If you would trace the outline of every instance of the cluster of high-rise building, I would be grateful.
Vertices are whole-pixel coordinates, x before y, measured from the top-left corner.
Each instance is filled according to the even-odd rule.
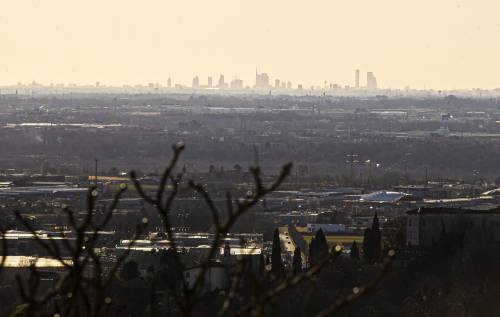
[[[267,73],[260,73],[260,75],[256,69],[256,80],[255,87],[257,88],[268,89],[270,86],[269,81],[269,77]]]
[[[198,76],[193,77],[191,88],[195,89],[206,88],[213,88],[224,89],[228,88],[233,89],[237,89],[252,88],[262,90],[275,89],[290,90],[294,89],[292,82],[283,80],[276,78],[273,85],[270,80],[270,76],[266,73],[262,72],[260,73],[256,69],[255,78],[255,83],[253,87],[249,86],[245,86],[243,80],[236,78],[227,84],[223,74],[220,75],[217,85],[213,87],[212,78],[208,76],[207,85],[200,85],[200,81]],[[375,90],[378,88],[377,79],[373,72],[367,72],[366,77],[366,86],[360,86],[360,69],[355,69],[355,82],[354,87],[345,86],[346,89],[360,89]],[[340,85],[331,83],[328,86],[325,80],[325,84],[323,88],[328,89],[328,88],[337,90],[343,88]],[[300,83],[295,89],[301,90],[303,87]],[[169,81],[169,88],[171,87],[171,83]],[[311,90],[316,87],[311,86]]]
[[[219,75],[218,80],[214,80],[213,76],[208,76],[205,82],[197,75],[193,77],[190,86],[177,82],[176,83],[169,77],[166,82],[166,85],[156,82],[152,82],[147,84],[125,85],[118,87],[106,85],[97,80],[95,84],[79,86],[75,84],[51,84],[47,86],[34,82],[28,85],[18,83],[17,85],[0,87],[0,93],[12,91],[17,93],[18,89],[25,89],[26,85],[32,92],[35,88],[39,91],[46,91],[46,88],[56,91],[60,91],[64,89],[82,89],[88,92],[94,92],[108,90],[119,90],[119,89],[140,91],[145,89],[160,92],[165,88],[169,90],[196,89],[223,89],[238,90],[251,89],[265,91],[277,90],[286,91],[296,90],[319,91],[319,92],[328,90],[337,92],[344,91],[354,92],[358,90],[363,91],[373,91],[378,89],[377,79],[373,72],[366,72],[366,85],[361,86],[360,79],[361,76],[359,68],[355,70],[355,78],[354,85],[340,85],[335,83],[324,81],[324,85],[316,85],[306,86],[299,83],[294,86],[291,81],[284,80],[280,78],[275,78],[273,82],[268,73],[260,72],[256,69],[255,74],[255,84],[247,84],[241,79],[236,77],[230,81],[225,78],[224,73]]]
[[[366,89],[371,90],[376,90],[378,87],[377,80],[373,72],[367,72],[366,83]],[[361,70],[357,69],[355,71],[355,88],[358,89],[362,88],[360,85],[360,71]]]

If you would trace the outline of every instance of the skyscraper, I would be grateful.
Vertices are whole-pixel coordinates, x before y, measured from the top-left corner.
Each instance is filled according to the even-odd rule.
[[[219,78],[218,85],[219,88],[224,88],[226,87],[225,78],[224,80],[224,76],[222,73]]]
[[[360,85],[360,73],[359,69],[356,69],[355,74],[355,88],[359,89]]]
[[[243,89],[243,81],[241,79],[235,78],[237,79],[232,80],[230,84],[230,87],[233,89]]]
[[[172,83],[171,78],[168,78],[167,83],[167,87],[170,88],[172,87]]]
[[[212,88],[212,77],[210,77],[212,76],[208,77],[208,85],[206,85],[210,88]]]
[[[275,79],[275,88],[278,89],[280,88],[280,80],[279,79]]]
[[[260,73],[260,75],[256,70],[256,82],[255,87],[259,89],[268,89],[270,85],[269,84],[269,78],[268,74],[264,73]]]
[[[377,88],[377,80],[373,73],[374,72],[367,72],[367,89],[370,90],[376,90]]]
[[[192,81],[192,88],[196,89],[199,88],[199,77],[197,76],[195,76]]]

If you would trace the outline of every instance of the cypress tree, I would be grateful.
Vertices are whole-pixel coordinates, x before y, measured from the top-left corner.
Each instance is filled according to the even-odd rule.
[[[373,259],[376,261],[380,259],[381,255],[381,234],[379,221],[377,213],[375,213],[372,224],[372,240],[373,254]]]
[[[364,233],[363,250],[365,259],[370,262],[379,260],[381,255],[381,234],[379,221],[377,213],[375,213],[372,223],[371,228],[367,228]]]
[[[301,273],[302,271],[302,263],[301,252],[300,247],[296,247],[294,251],[293,258],[292,266],[293,268],[293,273],[296,275]]]
[[[377,261],[380,259],[382,253],[381,246],[381,234],[380,230],[375,230],[377,231],[372,231],[373,247],[373,258],[376,262]]]
[[[309,248],[309,262],[310,266],[312,266],[323,259],[329,254],[328,245],[325,235],[321,229],[319,229],[311,240]]]
[[[350,255],[351,259],[358,260],[359,260],[359,249],[357,245],[356,241],[353,241],[352,246],[351,244]]]
[[[316,233],[315,238],[317,255],[317,259],[323,259],[328,253],[328,244],[325,236],[321,228]]]
[[[379,230],[380,228],[378,216],[377,212],[375,212],[372,222],[372,230]]]
[[[316,263],[317,251],[315,237],[312,237],[311,241],[309,245],[309,266],[313,266]]]
[[[271,271],[273,275],[277,278],[284,278],[286,274],[285,273],[285,269],[282,261],[281,254],[281,244],[279,236],[279,230],[275,229],[274,233],[272,249],[271,260]]]
[[[373,259],[373,251],[372,236],[372,232],[371,228],[366,228],[364,232],[363,249],[363,255],[364,259],[368,261],[372,261]]]

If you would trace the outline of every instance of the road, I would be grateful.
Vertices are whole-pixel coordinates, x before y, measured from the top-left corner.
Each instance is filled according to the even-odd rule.
[[[288,262],[291,264],[293,259],[293,255],[296,248],[297,247],[289,232],[288,227],[279,227],[279,235],[282,247],[282,252],[286,252]],[[301,250],[301,255],[303,268],[307,267],[306,266],[307,260],[306,255],[305,255],[303,250]]]

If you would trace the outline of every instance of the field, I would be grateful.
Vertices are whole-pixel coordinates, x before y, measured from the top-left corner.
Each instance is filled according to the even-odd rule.
[[[330,246],[337,245],[337,244],[346,245],[350,245],[354,240],[358,244],[362,244],[363,242],[363,236],[345,235],[329,235],[331,236],[326,236],[327,241]],[[314,235],[303,235],[305,241],[309,244],[313,236]]]
[[[305,234],[309,232],[307,227],[305,226],[296,226],[297,232],[304,234]]]

